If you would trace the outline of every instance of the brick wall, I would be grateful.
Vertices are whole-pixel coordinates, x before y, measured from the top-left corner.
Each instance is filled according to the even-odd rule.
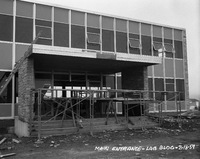
[[[136,66],[134,67],[133,67],[129,69],[122,71],[122,87],[123,89],[134,90],[148,90],[148,78],[147,74],[148,74],[147,70],[147,66]]]
[[[18,89],[19,93],[18,91],[19,100],[18,113],[19,119],[25,122],[29,122],[31,118],[32,114],[32,106],[34,98],[32,95],[30,90],[33,88],[35,88],[34,77],[34,62],[32,58],[26,58],[19,70],[18,75],[19,82],[18,85],[19,88]]]

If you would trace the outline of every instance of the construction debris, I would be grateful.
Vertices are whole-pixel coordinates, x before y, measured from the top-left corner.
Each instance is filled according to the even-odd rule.
[[[0,146],[3,142],[5,142],[7,138],[4,137],[0,142]]]
[[[12,156],[16,155],[16,153],[9,153],[11,154],[6,154],[0,155],[0,159],[1,158]]]
[[[16,139],[12,139],[12,142],[19,144],[21,141],[20,141]]]

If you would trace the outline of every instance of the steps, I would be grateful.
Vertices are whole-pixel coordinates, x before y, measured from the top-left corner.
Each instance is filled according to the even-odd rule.
[[[80,133],[87,133],[91,131],[91,124],[92,126],[92,131],[95,132],[101,132],[105,130],[122,130],[127,129],[127,126],[130,129],[135,129],[148,128],[158,126],[158,124],[148,119],[148,117],[142,116],[138,117],[129,117],[129,122],[128,126],[127,124],[124,117],[118,117],[119,124],[118,122],[117,124],[114,117],[108,119],[108,125],[105,125],[106,118],[95,118],[91,120],[92,119],[83,119],[82,126],[83,124],[83,128],[79,130]],[[58,135],[67,135],[78,132],[78,130],[78,128],[73,126],[73,120],[67,120],[63,121],[63,126],[61,120],[53,120],[55,121],[50,121],[46,123],[42,122],[41,132],[41,136]],[[33,132],[32,130],[31,136],[37,136],[38,134],[38,122],[36,121],[34,121],[33,125]]]

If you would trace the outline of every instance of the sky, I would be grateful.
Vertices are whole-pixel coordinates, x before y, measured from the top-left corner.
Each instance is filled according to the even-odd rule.
[[[36,0],[38,1],[32,0],[27,0],[25,1],[40,2],[44,2],[47,4],[54,4],[82,10],[95,12],[128,18],[143,21],[161,24],[162,25],[167,25],[176,27],[185,28],[186,29],[187,43],[188,65],[189,75],[189,90],[190,98],[195,98],[200,100],[200,0]]]

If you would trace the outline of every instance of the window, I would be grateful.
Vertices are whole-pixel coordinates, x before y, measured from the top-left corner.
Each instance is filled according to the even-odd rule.
[[[175,41],[177,40],[174,41],[175,47],[175,57],[178,58],[183,59],[183,54],[182,41]]]
[[[173,55],[175,52],[172,42],[172,40],[166,39],[164,39],[164,46],[166,53],[166,57],[171,58],[173,58]]]
[[[143,36],[142,34],[142,54],[145,55],[151,55],[151,37],[149,36]]]
[[[161,56],[163,55],[158,53],[161,52],[159,53],[163,52],[159,49],[163,49],[162,38],[154,37],[153,38],[153,52],[154,56]]]
[[[13,35],[13,29],[12,31],[13,25],[13,17],[11,16],[5,15],[1,15],[0,13],[0,40],[7,41],[12,41]]]
[[[180,100],[184,100],[185,98],[185,94],[184,83],[184,79],[176,79],[176,91],[179,92],[180,92]]]
[[[154,50],[158,51],[159,50],[163,48],[162,43],[163,42],[155,42],[154,40],[153,45]]]
[[[51,45],[52,45],[52,26],[51,22],[48,21],[36,20],[36,37],[40,31],[41,34],[37,42],[38,44]]]
[[[54,25],[54,44],[55,46],[59,46],[68,47],[69,45],[69,26],[68,24],[60,23],[55,22]]]
[[[31,43],[33,39],[33,21],[32,19],[26,18],[16,17],[16,42]]]
[[[164,96],[162,95],[161,91],[164,91],[164,80],[161,78],[155,78],[155,91],[157,91],[155,94],[156,101],[157,100],[164,100]]]
[[[166,85],[166,91],[168,92],[167,95],[167,100],[171,100],[169,101],[174,100],[175,95],[174,92],[174,79],[165,79]]]
[[[105,51],[114,51],[114,32],[109,30],[102,30],[102,50]]]
[[[73,25],[71,25],[71,44],[72,48],[80,48],[84,49],[85,47],[85,27],[81,26]]]
[[[6,88],[3,92],[0,97],[0,103],[11,103],[12,101],[12,80],[11,80]],[[8,77],[10,73],[11,72],[4,72],[0,71],[0,87],[3,86],[4,82]]]
[[[127,53],[127,33],[121,32],[116,32],[116,46],[117,52]]]
[[[138,50],[141,46],[140,47],[140,43],[139,39],[129,38],[129,44],[131,48],[138,48]]]
[[[141,42],[140,44],[139,35],[137,34],[133,34],[129,33],[129,53],[134,54],[140,54]]]
[[[150,92],[149,93],[149,98],[153,98],[153,92],[150,91],[153,91],[153,79],[152,78],[148,78],[148,88]]]
[[[96,33],[94,33],[88,32],[87,35],[87,42],[93,44],[100,44],[100,34]]]

